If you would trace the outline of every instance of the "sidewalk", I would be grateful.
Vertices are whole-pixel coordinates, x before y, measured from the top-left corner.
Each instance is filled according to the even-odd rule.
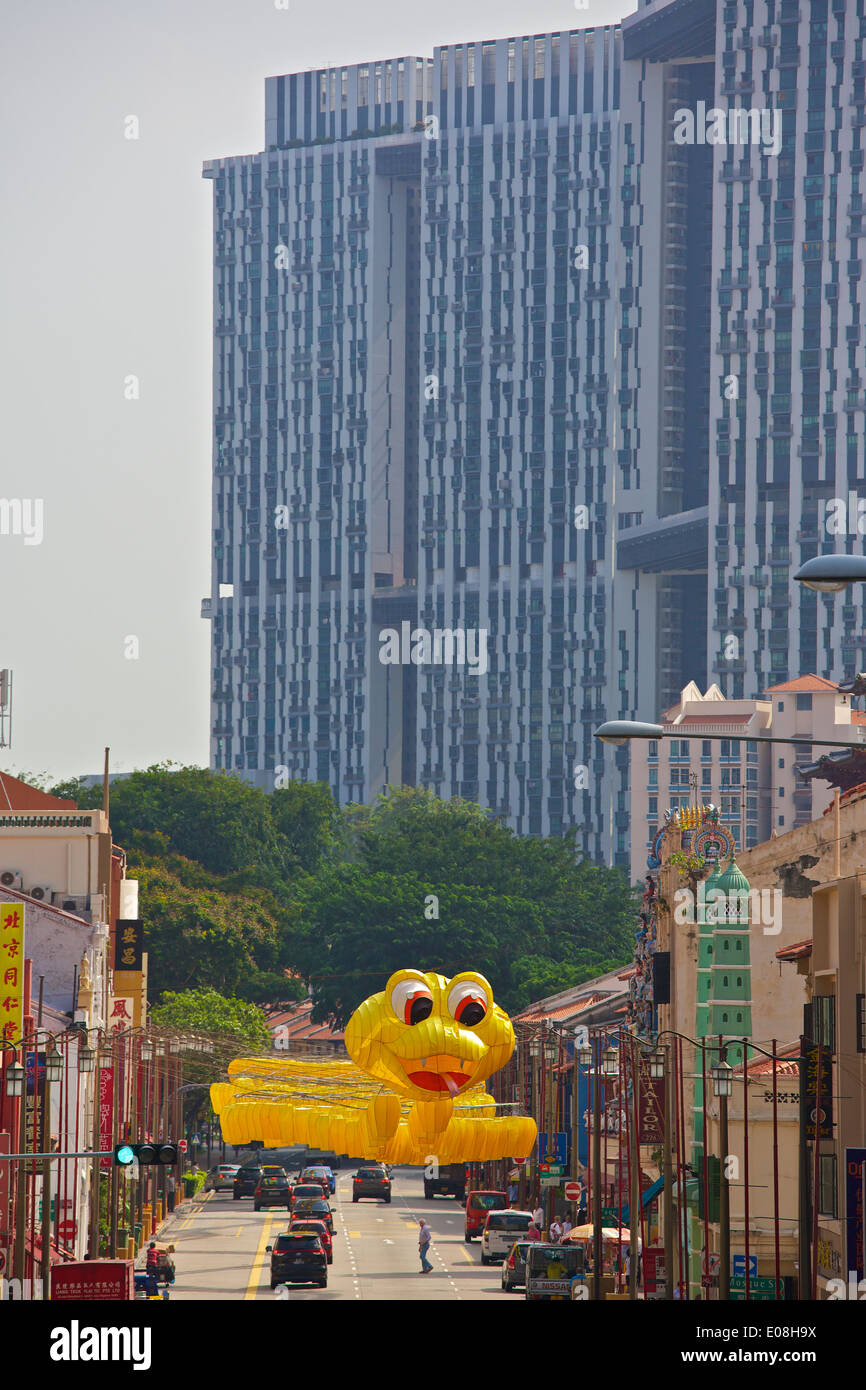
[[[157,1229],[151,1234],[151,1239],[161,1244],[171,1243],[172,1224],[189,1215],[195,1203],[209,1199],[211,1194],[200,1191],[195,1197],[185,1198],[176,1204],[174,1211],[166,1216]],[[145,1269],[148,1242],[143,1244],[135,1259],[135,1270]]]

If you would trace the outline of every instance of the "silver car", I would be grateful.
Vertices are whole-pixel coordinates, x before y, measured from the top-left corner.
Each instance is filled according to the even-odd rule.
[[[204,1187],[204,1191],[233,1191],[234,1175],[239,1171],[240,1164],[222,1164],[212,1167],[207,1173]]]

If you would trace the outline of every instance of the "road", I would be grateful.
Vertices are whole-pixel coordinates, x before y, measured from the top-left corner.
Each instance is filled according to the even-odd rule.
[[[337,1172],[337,1191],[331,1199],[335,1222],[334,1257],[327,1290],[295,1286],[270,1291],[268,1244],[288,1223],[284,1208],[254,1212],[251,1198],[234,1201],[230,1193],[210,1193],[201,1197],[163,1229],[159,1239],[175,1243],[177,1278],[170,1300],[212,1300],[302,1301],[309,1300],[448,1300],[519,1299],[522,1292],[502,1293],[499,1266],[483,1267],[480,1262],[480,1240],[464,1243],[463,1208],[451,1198],[424,1199],[421,1169],[398,1168],[394,1170],[392,1205],[369,1201],[352,1202],[351,1169]],[[434,1272],[422,1276],[418,1251],[418,1220],[423,1215],[433,1230],[432,1260]]]

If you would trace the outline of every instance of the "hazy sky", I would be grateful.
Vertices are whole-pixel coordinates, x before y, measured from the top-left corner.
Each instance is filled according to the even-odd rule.
[[[420,4],[382,0],[366,5],[289,0],[288,11],[269,0],[76,0],[13,1],[5,10],[0,89],[4,210],[0,219],[0,287],[3,309],[0,498],[42,501],[42,543],[26,544],[24,535],[0,534],[0,663],[15,673],[12,749],[0,749],[0,768],[61,776],[101,771],[104,745],[111,745],[111,770],[126,771],[167,758],[205,764],[208,758],[209,624],[199,617],[201,598],[209,593],[211,345],[211,185],[199,177],[203,159],[262,150],[265,76],[402,54],[431,55],[435,44],[613,23],[638,7],[635,0],[589,0],[586,9],[558,0]],[[138,117],[139,140],[123,138],[126,117]],[[125,399],[125,380],[139,377],[140,399]],[[30,535],[39,538],[35,509]]]

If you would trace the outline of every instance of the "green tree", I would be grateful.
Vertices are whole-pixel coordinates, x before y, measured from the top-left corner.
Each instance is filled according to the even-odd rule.
[[[228,997],[212,989],[199,988],[180,992],[166,991],[160,1002],[152,1007],[149,1018],[154,1027],[167,1031],[198,1032],[255,1049],[269,1049],[272,1043],[271,1034],[264,1012],[256,1005],[235,997]]]

